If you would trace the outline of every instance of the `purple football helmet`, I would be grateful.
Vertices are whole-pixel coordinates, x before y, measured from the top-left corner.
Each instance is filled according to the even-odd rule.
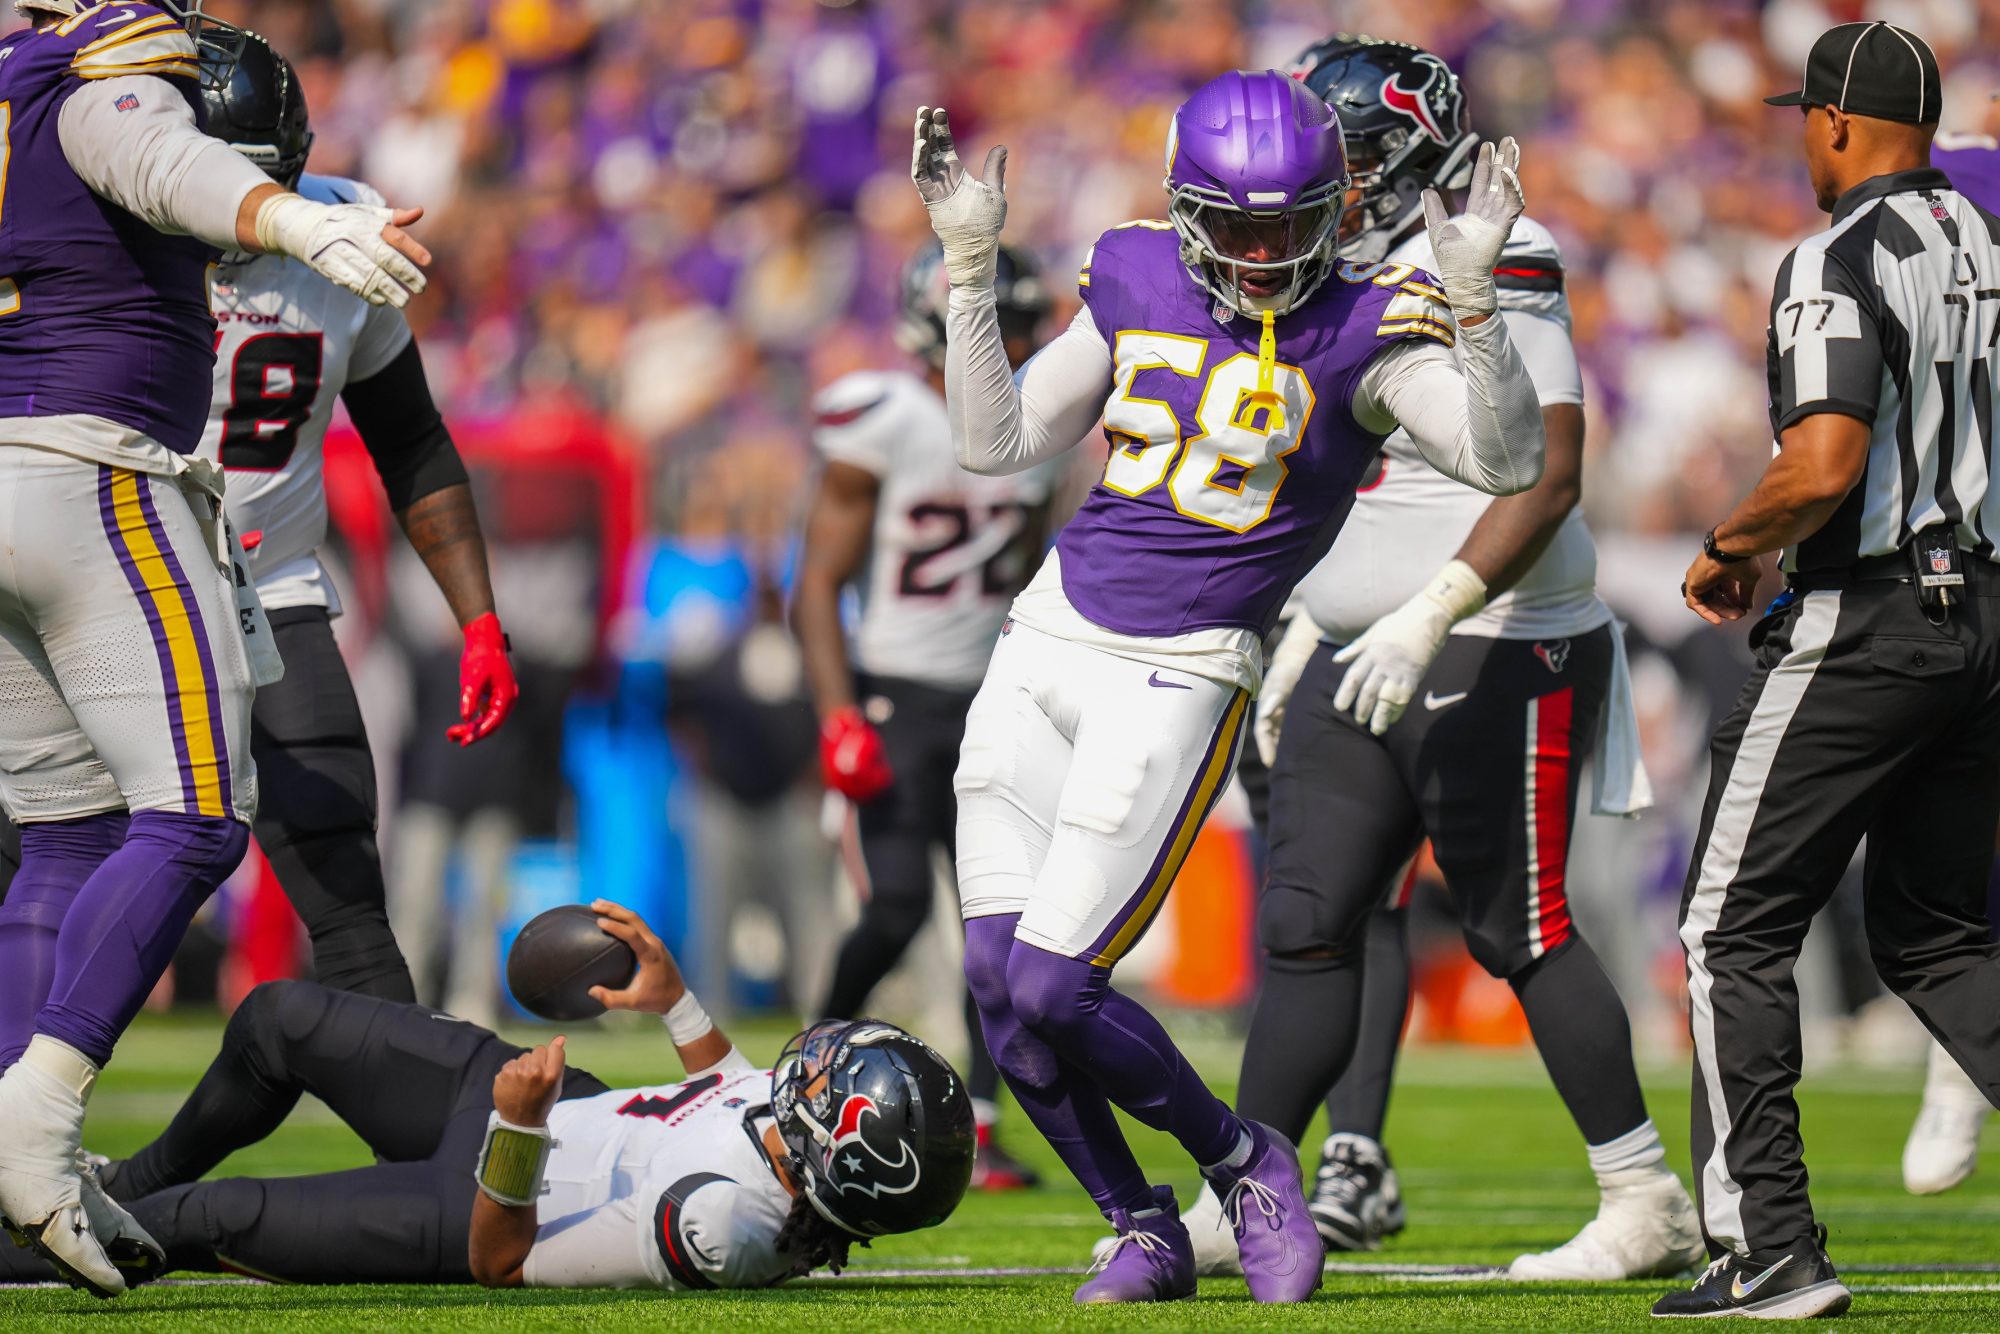
[[[1302,83],[1277,71],[1229,71],[1199,88],[1176,112],[1169,132],[1166,166],[1171,221],[1180,238],[1182,258],[1192,276],[1227,308],[1249,315],[1283,314],[1299,306],[1323,282],[1335,261],[1348,178],[1341,127],[1332,108]]]

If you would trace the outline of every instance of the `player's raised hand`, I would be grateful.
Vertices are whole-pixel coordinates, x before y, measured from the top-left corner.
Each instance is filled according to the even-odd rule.
[[[665,1015],[688,989],[673,955],[636,912],[602,898],[591,903],[601,929],[631,947],[640,964],[630,983],[620,990],[593,986],[588,994],[610,1010],[627,1010]]]
[[[503,1120],[517,1126],[534,1127],[543,1125],[560,1095],[565,1065],[565,1037],[557,1036],[548,1044],[523,1053],[506,1063],[495,1077],[493,1092],[494,1107]]]
[[[994,280],[999,239],[1007,212],[1004,183],[1007,148],[997,145],[988,152],[980,179],[967,176],[962,167],[944,108],[922,107],[916,115],[911,171],[912,179],[930,215],[931,224],[942,245],[947,276],[952,287],[990,287]]]
[[[1488,315],[1498,307],[1492,272],[1525,205],[1518,173],[1520,154],[1518,143],[1510,136],[1496,145],[1489,141],[1481,145],[1463,214],[1450,217],[1437,190],[1427,188],[1422,198],[1426,224],[1434,254],[1437,271],[1455,313],[1461,318]]]

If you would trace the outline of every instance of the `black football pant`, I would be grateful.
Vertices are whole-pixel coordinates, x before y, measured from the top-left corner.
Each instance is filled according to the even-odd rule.
[[[851,1018],[861,1014],[873,989],[891,972],[930,916],[935,894],[933,851],[940,846],[955,863],[956,806],[952,783],[972,694],[896,678],[862,677],[856,684],[863,711],[879,732],[894,779],[887,790],[856,808],[859,847],[866,873],[860,918],[839,949],[821,1017]],[[990,1102],[998,1096],[998,1074],[984,1043],[978,1014],[968,990],[965,999],[966,1022],[972,1039],[967,1088],[973,1098]]]
[[[353,686],[324,607],[278,608],[269,616],[286,671],[279,683],[258,690],[253,711],[251,749],[258,770],[259,808],[253,831],[312,939],[314,977],[331,987],[403,1002],[416,1000],[410,972],[390,930],[382,869],[376,841],[377,801],[374,763]]]
[[[1612,670],[1612,631],[1607,627],[1569,638],[1538,642],[1453,635],[1437,657],[1404,717],[1379,738],[1332,706],[1344,670],[1326,644],[1316,649],[1293,695],[1272,773],[1269,871],[1259,907],[1259,938],[1268,958],[1244,1051],[1238,1110],[1297,1139],[1358,1052],[1367,1063],[1343,1089],[1332,1129],[1379,1133],[1407,992],[1403,974],[1377,994],[1367,994],[1370,958],[1402,945],[1397,921],[1371,932],[1371,921],[1401,900],[1407,866],[1428,836],[1457,908],[1470,953],[1490,974],[1508,981],[1524,1009],[1553,1081],[1587,1142],[1603,1144],[1646,1120],[1622,1001],[1569,918],[1565,869],[1583,759],[1593,746]]]
[[[2000,579],[1974,558],[1970,595],[1942,625],[1931,624],[1906,581],[1878,580],[1802,593],[1763,619],[1751,635],[1756,669],[1712,741],[1710,787],[1684,892],[1680,935],[1687,952],[1694,1067],[1691,1146],[1704,1227],[1712,1252],[1777,1253],[1809,1237],[1814,1223],[1794,1092],[1802,1063],[1794,964],[1811,919],[1825,905],[1864,833],[1864,913],[1875,968],[1991,1099],[2000,1099],[2000,948],[1989,938],[1986,894],[2000,804]]]
[[[475,1166],[490,1112],[492,1080],[502,1065],[522,1051],[486,1030],[437,1012],[301,982],[274,982],[254,989],[231,1018],[218,1057],[160,1138],[106,1172],[107,1188],[165,1248],[174,1269],[243,1272],[291,1282],[470,1282],[468,1250]],[[376,1165],[300,1178],[199,1180],[232,1153],[274,1132],[306,1092],[324,1101],[378,1158]],[[33,1254],[0,1246],[0,1280],[24,1281],[52,1276]],[[570,1070],[561,1097],[588,1097],[606,1086],[584,1071]]]

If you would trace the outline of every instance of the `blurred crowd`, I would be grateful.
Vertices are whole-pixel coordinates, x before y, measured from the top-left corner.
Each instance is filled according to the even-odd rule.
[[[431,289],[412,309],[433,382],[455,421],[516,418],[542,410],[587,412],[608,420],[644,482],[639,525],[657,541],[730,546],[750,571],[739,631],[775,620],[756,611],[781,571],[813,473],[806,427],[811,392],[849,369],[901,362],[890,338],[898,268],[928,232],[907,176],[911,112],[920,104],[948,105],[969,160],[997,141],[1011,147],[1009,238],[1038,255],[1061,294],[1091,241],[1108,225],[1162,213],[1161,154],[1170,111],[1187,90],[1225,68],[1284,66],[1303,45],[1341,29],[1427,45],[1463,73],[1477,130],[1523,141],[1528,209],[1560,238],[1590,401],[1586,506],[1601,541],[1605,595],[1633,626],[1647,748],[1668,817],[1606,835],[1605,874],[1669,913],[1709,720],[1742,678],[1736,640],[1696,629],[1672,592],[1689,543],[1742,492],[1771,448],[1761,364],[1770,281],[1785,250],[1820,225],[1797,153],[1797,113],[1764,107],[1762,96],[1794,85],[1810,40],[1828,24],[1864,17],[1896,20],[1931,39],[1946,68],[1945,129],[1985,131],[2000,72],[2000,0],[1292,0],[211,0],[210,10],[260,29],[300,65],[318,133],[313,169],[365,178],[395,202],[429,209],[420,231],[440,256]],[[1632,945],[1625,981],[1645,986],[1653,956],[1644,940]]]

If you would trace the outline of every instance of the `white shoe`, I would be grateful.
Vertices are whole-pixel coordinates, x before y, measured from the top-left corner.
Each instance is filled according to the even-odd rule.
[[[1204,1183],[1193,1204],[1180,1216],[1192,1242],[1197,1277],[1241,1277],[1243,1273],[1234,1232],[1223,1215],[1220,1201],[1209,1184]],[[1101,1263],[1120,1240],[1115,1234],[1100,1239],[1093,1247],[1093,1260]]]
[[[1608,1281],[1673,1275],[1698,1266],[1707,1258],[1691,1198],[1676,1176],[1662,1170],[1641,1183],[1604,1190],[1598,1213],[1572,1240],[1550,1251],[1519,1256],[1509,1267],[1508,1277],[1518,1280]]]
[[[79,1093],[23,1057],[0,1078],[0,1125],[6,1128],[0,1139],[0,1223],[18,1244],[33,1249],[56,1268],[66,1281],[101,1298],[113,1298],[127,1291],[127,1281],[99,1243],[85,1209],[83,1183],[78,1173],[83,1103]]]
[[[77,1162],[83,1208],[91,1231],[100,1243],[106,1255],[125,1277],[128,1288],[155,1280],[167,1270],[167,1257],[164,1249],[128,1211],[106,1193],[98,1175],[98,1167],[107,1160],[100,1156],[80,1151]]]
[[[1938,1194],[1952,1189],[1968,1178],[1976,1168],[1982,1130],[1993,1107],[1942,1046],[1932,1042],[1922,1108],[1905,1145],[1901,1164],[1905,1189],[1914,1194]]]

